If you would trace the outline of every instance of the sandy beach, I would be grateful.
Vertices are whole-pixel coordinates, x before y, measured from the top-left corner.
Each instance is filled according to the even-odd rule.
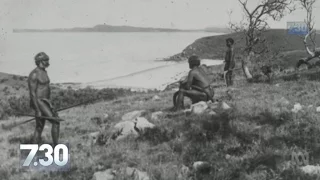
[[[189,71],[188,64],[185,60],[184,62],[176,62],[178,63],[163,66],[142,71],[134,73],[124,76],[116,78],[82,84],[82,89],[88,86],[94,88],[98,89],[107,88],[129,88],[135,91],[139,91],[151,89],[154,90],[164,90],[168,85],[177,81],[187,74]],[[208,66],[221,64],[224,61],[220,60],[215,60],[203,59],[200,64],[205,64]]]

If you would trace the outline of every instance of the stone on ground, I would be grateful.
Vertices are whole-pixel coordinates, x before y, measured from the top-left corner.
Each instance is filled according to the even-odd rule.
[[[304,173],[314,175],[320,175],[320,166],[306,165],[308,166],[304,166],[300,168]]]
[[[320,106],[316,108],[316,111],[320,113]]]
[[[158,101],[162,99],[157,95],[156,95],[151,99],[154,101]]]
[[[226,103],[224,102],[221,103],[221,108],[224,110],[228,110],[232,108]]]
[[[194,114],[202,114],[208,107],[207,103],[203,101],[200,102],[192,105],[191,106],[191,112]]]
[[[115,175],[112,169],[108,169],[104,171],[99,171],[94,173],[92,180],[113,180],[115,179]]]
[[[155,112],[151,114],[151,120],[156,120],[154,121],[161,119],[162,116],[163,118],[164,114],[162,111],[157,111],[159,112]]]
[[[291,111],[295,113],[298,113],[301,109],[302,111],[302,107],[300,103],[296,103]]]
[[[115,139],[116,140],[120,140],[130,136],[135,138],[139,136],[139,132],[141,132],[145,130],[145,128],[151,128],[155,127],[155,125],[149,122],[146,118],[142,117],[138,117],[133,120],[129,121],[122,121],[118,123],[114,126],[113,132],[113,136]]]

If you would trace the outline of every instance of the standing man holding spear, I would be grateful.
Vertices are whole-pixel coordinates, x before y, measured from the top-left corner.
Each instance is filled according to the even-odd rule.
[[[46,68],[48,68],[50,64],[49,63],[49,56],[43,52],[39,52],[35,57],[35,63],[37,66],[30,74],[28,78],[28,83],[30,98],[30,104],[31,108],[35,110],[36,124],[33,139],[33,143],[37,143],[37,144],[41,143],[41,135],[45,124],[45,120],[49,120],[52,125],[51,133],[53,142],[53,148],[58,144],[59,136],[60,123],[58,120],[58,114],[54,111],[50,101],[50,80],[47,73]]]

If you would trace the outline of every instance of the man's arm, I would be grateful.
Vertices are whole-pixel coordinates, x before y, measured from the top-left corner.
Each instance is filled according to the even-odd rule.
[[[194,72],[191,70],[188,75],[186,87],[186,90],[190,90],[193,80],[194,76]]]
[[[33,104],[35,108],[36,113],[40,113],[40,110],[38,102],[37,93],[36,94],[38,82],[37,81],[37,74],[33,72],[30,76],[29,79],[28,84],[30,93],[30,97]]]

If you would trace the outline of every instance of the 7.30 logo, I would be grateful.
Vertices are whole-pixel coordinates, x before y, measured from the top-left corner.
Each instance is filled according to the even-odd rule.
[[[58,171],[65,171],[69,169],[70,165],[70,158],[69,149],[67,145],[61,144],[56,145],[54,148],[50,145],[48,144],[44,144],[40,146],[36,144],[21,144],[20,147],[20,164],[21,168],[39,169],[43,170]]]

